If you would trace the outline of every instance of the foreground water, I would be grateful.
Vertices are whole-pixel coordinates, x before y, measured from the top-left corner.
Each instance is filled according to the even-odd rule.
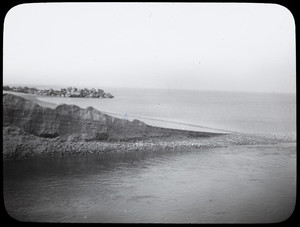
[[[3,183],[5,207],[11,216],[22,221],[55,222],[116,222],[219,223],[234,223],[277,222],[285,220],[293,213],[296,197],[296,139],[295,142],[269,145],[249,145],[202,149],[191,149],[187,151],[146,151],[122,153],[122,152],[90,156],[4,161],[3,166],[4,173]],[[137,118],[153,125],[195,130],[212,129],[234,131],[258,134],[274,134],[295,137],[296,117],[296,106],[295,95],[209,92],[156,91],[105,89],[115,95],[115,99],[74,99],[47,97],[40,98],[42,101],[74,104],[84,107],[90,106],[112,113],[121,118]]]
[[[8,161],[4,163],[4,180],[5,206],[9,214],[18,220],[26,221],[57,222],[172,222],[180,223],[225,222],[274,222],[283,221],[291,215],[295,206],[296,190],[296,151],[295,144],[280,144],[275,147],[270,145],[252,146],[237,146],[231,147],[199,150],[195,149],[187,152],[147,152],[112,154],[96,156],[85,156],[51,159]]]

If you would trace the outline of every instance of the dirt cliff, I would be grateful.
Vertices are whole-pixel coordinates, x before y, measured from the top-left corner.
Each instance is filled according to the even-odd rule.
[[[91,107],[84,109],[74,105],[61,104],[54,109],[46,107],[43,107],[33,102],[22,97],[9,94],[3,94],[3,127],[14,126],[19,127],[27,133],[46,138],[67,137],[71,137],[76,141],[116,141],[136,139],[143,139],[157,137],[170,137],[174,136],[187,137],[207,137],[217,135],[219,135],[215,133],[197,132],[162,128],[150,126],[140,121],[136,120],[131,121],[123,119],[116,118],[103,113]]]

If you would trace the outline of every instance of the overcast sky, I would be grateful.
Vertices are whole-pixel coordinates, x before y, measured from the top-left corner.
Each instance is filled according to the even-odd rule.
[[[4,24],[3,84],[19,84],[99,87],[103,86],[165,88],[210,90],[277,92],[294,93],[296,89],[295,34],[295,26],[293,17],[289,10],[277,4],[251,4],[157,3],[86,3],[82,4],[78,3],[36,3],[19,5],[13,8],[7,13]]]

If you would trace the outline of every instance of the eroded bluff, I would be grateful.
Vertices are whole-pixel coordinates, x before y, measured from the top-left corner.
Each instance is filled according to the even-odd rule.
[[[58,106],[54,109],[40,106],[32,101],[16,95],[8,94],[3,94],[3,127],[14,126],[21,128],[26,132],[41,137],[51,138],[58,137],[71,137],[75,140],[83,140],[87,141],[96,140],[122,140],[139,139],[155,137],[169,137],[176,135],[192,137],[218,135],[214,133],[206,133],[162,128],[150,126],[140,121],[136,120],[131,121],[123,119],[116,118],[103,113],[91,107],[83,109],[75,105],[71,105],[63,104]]]

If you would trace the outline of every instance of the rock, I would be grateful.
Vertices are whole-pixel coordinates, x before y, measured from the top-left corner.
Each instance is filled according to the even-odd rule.
[[[106,94],[102,89],[97,89],[93,88],[90,90],[86,88],[82,89],[79,89],[75,87],[62,88],[59,90],[55,90],[51,88],[49,89],[40,90],[36,88],[20,87],[15,88],[15,87],[10,88],[9,86],[5,86],[4,85],[3,90],[7,91],[11,91],[18,92],[34,94],[46,96],[63,97],[78,97],[99,98],[113,98],[114,96],[109,93]]]
[[[69,97],[81,97],[80,93],[77,91],[72,91]]]
[[[109,93],[105,93],[104,96],[106,98],[113,98],[115,96],[113,96]]]
[[[8,86],[3,86],[3,90],[8,91],[10,91],[12,89]]]

